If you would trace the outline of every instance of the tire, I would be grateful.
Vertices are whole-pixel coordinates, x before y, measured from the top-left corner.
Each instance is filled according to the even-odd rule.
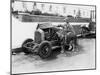
[[[24,46],[25,44],[29,42],[30,42],[34,41],[31,39],[27,39],[23,42],[22,47],[22,49],[25,54],[29,54],[31,52],[26,48]]]
[[[74,46],[72,45],[74,44],[70,44],[69,49],[68,47],[68,51],[73,51]]]
[[[45,41],[41,43],[38,51],[39,56],[43,59],[47,58],[51,55],[52,51],[51,45],[50,42],[46,41]]]
[[[74,42],[76,41],[72,40],[71,40],[69,45],[69,49],[67,50],[72,51],[73,51],[75,44]]]
[[[67,51],[72,51],[74,47],[74,45],[73,40],[69,42],[71,43],[68,45],[64,45],[64,49]]]

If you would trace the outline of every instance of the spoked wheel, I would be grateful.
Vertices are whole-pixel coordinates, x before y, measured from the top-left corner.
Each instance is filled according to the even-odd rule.
[[[39,51],[38,52],[40,57],[44,59],[49,57],[50,56],[52,51],[51,46],[51,45],[48,41],[44,41],[43,44],[42,42],[39,48]]]
[[[73,41],[74,40],[70,41],[69,45],[65,45],[64,47],[66,51],[73,51],[74,45]]]
[[[22,45],[22,49],[24,53],[29,54],[31,52],[26,48],[23,46],[29,42],[32,42],[34,40],[30,39],[26,39],[23,43]]]
[[[74,45],[72,44],[70,44],[68,50],[69,51],[73,51]]]

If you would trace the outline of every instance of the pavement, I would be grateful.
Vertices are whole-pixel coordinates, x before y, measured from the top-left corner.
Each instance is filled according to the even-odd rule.
[[[26,55],[22,52],[17,53],[16,55],[12,55],[12,72],[13,74],[22,73],[26,73],[41,72],[56,71],[71,70],[89,69],[95,69],[95,39],[79,39],[78,42],[79,45],[77,49],[74,50],[76,51],[68,52],[67,52],[63,54],[60,53],[61,49],[57,49],[53,50],[53,52],[51,56],[47,59],[44,60],[39,57],[38,55],[32,54]],[[21,48],[16,48],[19,50],[21,50]]]

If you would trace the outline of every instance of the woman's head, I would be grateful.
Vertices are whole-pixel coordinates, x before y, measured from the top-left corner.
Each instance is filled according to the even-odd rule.
[[[64,20],[64,22],[69,23],[69,18],[67,16]]]

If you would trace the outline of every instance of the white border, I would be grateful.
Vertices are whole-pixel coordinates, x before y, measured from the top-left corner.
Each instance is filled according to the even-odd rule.
[[[0,27],[1,25],[0,30],[0,74],[3,75],[9,75],[10,69],[10,0],[1,0],[0,3],[0,10],[1,8],[0,15]],[[38,1],[49,2],[64,3],[80,4],[95,5],[97,6],[97,70],[94,70],[80,71],[64,72],[48,73],[37,74],[40,75],[67,75],[65,74],[70,75],[68,74],[73,75],[77,75],[75,74],[80,75],[80,74],[83,75],[87,74],[95,75],[99,75],[100,69],[100,36],[99,31],[100,33],[99,29],[100,31],[99,27],[100,29],[100,20],[99,22],[100,18],[100,0],[26,0],[29,1]]]

